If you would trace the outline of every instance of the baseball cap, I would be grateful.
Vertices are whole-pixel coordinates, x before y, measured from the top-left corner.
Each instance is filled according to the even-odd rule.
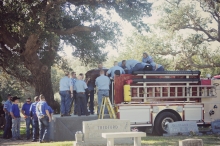
[[[12,96],[12,101],[14,101],[18,99],[21,99],[16,96],[14,96],[13,98]]]

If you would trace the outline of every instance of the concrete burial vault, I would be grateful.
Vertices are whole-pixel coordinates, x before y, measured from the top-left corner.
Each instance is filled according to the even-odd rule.
[[[82,127],[83,127],[82,125],[83,121],[87,121],[96,120],[98,119],[97,115],[84,116],[78,117],[78,116],[60,117],[60,115],[55,115],[54,114],[53,119],[50,125],[50,139],[53,141],[74,141],[75,139],[75,134],[77,131],[81,131],[83,130]]]

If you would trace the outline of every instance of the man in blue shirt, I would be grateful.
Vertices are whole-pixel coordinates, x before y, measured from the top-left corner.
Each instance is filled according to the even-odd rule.
[[[18,106],[19,100],[19,99],[21,99],[16,96],[15,95],[12,99],[13,104],[12,105],[10,112],[12,119],[12,140],[22,140],[20,137],[20,111]]]
[[[73,84],[71,80],[68,76],[69,76],[69,72],[65,72],[65,77],[63,77],[60,81],[60,93],[59,91],[61,98],[61,117],[66,116],[70,116],[70,112],[69,114],[70,111],[72,98],[73,98],[73,86],[72,86]]]
[[[75,115],[77,110],[76,109],[76,104],[75,97],[76,99],[76,94],[77,93],[73,92],[73,98],[71,99],[71,103],[70,107],[69,111],[70,109],[69,114],[71,113],[71,109],[74,101],[74,113]],[[76,72],[72,72],[71,74],[71,78],[69,79],[71,79],[72,87],[74,87],[74,85],[77,79],[76,76]]]
[[[106,76],[104,74],[104,70],[100,70],[100,76],[96,78],[95,84],[98,89],[98,110],[97,114],[99,114],[101,105],[102,103],[102,99],[104,96],[109,97],[109,91],[110,79]]]
[[[136,60],[125,60],[127,61],[123,60],[122,62],[122,66],[124,66],[129,70],[128,73],[131,74],[133,73],[131,72],[138,71],[142,71],[145,67],[145,66],[149,64],[141,62],[140,62]]]
[[[125,72],[123,68],[119,66],[118,67],[118,63],[116,60],[114,63],[114,67],[111,67],[106,73],[107,77],[110,73],[111,74],[111,78],[114,79],[115,71],[118,70],[119,70],[120,74],[125,74]]]
[[[30,125],[32,125],[30,114],[29,110],[30,111],[31,102],[31,98],[27,98],[26,101],[27,102],[23,104],[22,109],[22,113],[24,116],[26,123],[26,139],[29,140],[30,138]]]
[[[39,97],[37,96],[35,96],[34,99],[35,102],[31,104],[30,110],[30,114],[32,121],[33,135],[33,137],[32,142],[36,142],[37,140],[37,136],[39,132],[39,129],[38,118],[36,114],[36,106],[39,101]]]
[[[144,51],[142,61],[143,63],[152,64],[150,63],[154,62],[152,57],[150,56],[145,52]]]
[[[5,114],[6,124],[4,130],[3,137],[4,139],[8,139],[12,137],[12,130],[11,132],[12,124],[12,119],[10,113],[11,108],[12,104],[11,99],[12,101],[12,97],[11,94],[8,94],[8,99],[4,104],[3,111],[4,109]]]
[[[37,103],[36,108],[36,113],[39,120],[39,128],[40,132],[39,139],[40,143],[49,142],[49,135],[48,131],[49,127],[49,122],[51,122],[51,117],[49,111],[49,107],[45,100],[45,98],[43,94],[41,94],[40,97],[40,101]]]
[[[86,81],[88,87],[87,100],[87,104],[89,101],[89,109],[91,114],[93,115],[94,113],[94,95],[95,91],[94,93],[95,84],[94,81],[91,81],[90,76]]]
[[[125,64],[126,64],[126,60],[122,60],[122,62],[119,62],[118,65],[120,67],[124,69],[124,70],[128,70]]]
[[[89,115],[87,109],[86,95],[86,91],[88,87],[87,86],[85,82],[84,80],[83,82],[83,76],[81,75],[79,75],[78,79],[75,84],[74,89],[76,92],[77,110],[78,108],[77,112],[78,116],[81,116],[82,113],[86,115],[87,116]]]

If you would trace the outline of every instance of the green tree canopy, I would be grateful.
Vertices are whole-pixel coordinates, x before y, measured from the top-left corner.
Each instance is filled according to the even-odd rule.
[[[148,29],[147,25],[143,23],[143,16],[150,16],[151,4],[144,0],[63,0],[1,0],[0,4],[0,66],[6,73],[10,74],[24,82],[34,85],[36,94],[44,93],[50,105],[54,102],[51,80],[51,66],[55,63],[62,67],[67,67],[57,53],[63,49],[63,44],[65,43],[73,47],[73,55],[80,58],[84,63],[92,63],[105,60],[106,55],[102,50],[107,44],[114,45],[116,41],[121,34],[119,23],[111,21],[114,13],[120,16],[123,20],[128,22],[141,31]]]

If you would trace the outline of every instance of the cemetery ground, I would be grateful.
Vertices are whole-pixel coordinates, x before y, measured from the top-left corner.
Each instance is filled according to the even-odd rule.
[[[178,146],[179,139],[180,140],[182,140],[190,138],[197,139],[202,139],[204,143],[204,146],[216,146],[220,145],[220,136],[216,135],[212,135],[194,136],[172,136],[168,137],[160,136],[152,136],[150,135],[144,138],[142,138],[141,144],[142,142],[142,146]],[[39,145],[44,146],[51,146],[49,145],[58,146],[71,146],[73,145],[73,141],[52,142],[48,143],[41,143],[41,144],[38,142],[31,142],[31,140],[25,140],[25,124],[23,121],[21,124],[21,137],[24,139],[15,141],[7,140],[0,138],[0,145],[3,146],[11,146],[15,145],[18,146],[22,145],[31,146]],[[2,136],[3,132],[2,128],[0,131],[0,136]]]

